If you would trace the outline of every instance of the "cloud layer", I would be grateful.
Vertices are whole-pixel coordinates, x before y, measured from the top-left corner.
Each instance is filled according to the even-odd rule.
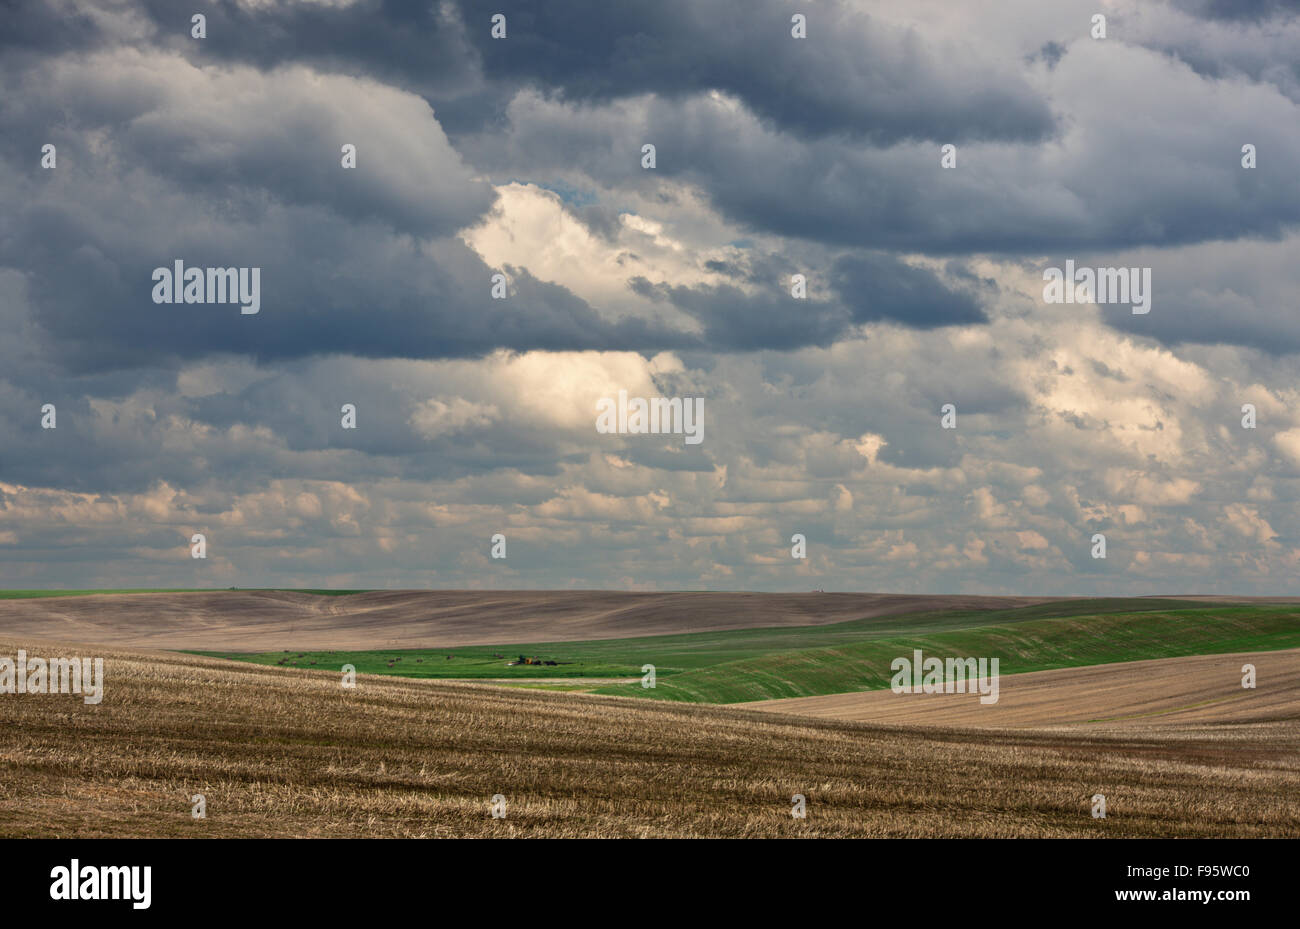
[[[508,37],[496,40],[479,4],[244,2],[212,8],[201,40],[169,3],[16,3],[0,14],[0,326],[0,586],[356,586],[836,589],[1029,593],[1286,593],[1299,556],[1300,396],[1298,384],[1300,253],[1300,21],[1288,3],[1106,2],[1107,38],[1090,36],[1096,3],[823,3],[807,8],[807,39],[791,37],[791,7],[778,3],[504,4]],[[631,396],[704,397],[706,439],[597,433],[595,402],[623,390]],[[234,304],[154,304],[151,273],[180,259],[188,266],[261,268],[261,312],[244,316]],[[1070,260],[1080,266],[1152,268],[1152,309],[1044,302],[1042,271]],[[191,533],[208,535],[209,559],[189,558]],[[509,537],[507,560],[488,557],[494,532]],[[792,534],[808,537],[808,559],[790,558]],[[1105,561],[1089,554],[1097,532],[1109,539]],[[56,406],[57,429],[41,429],[43,404]],[[940,428],[943,405],[956,406],[957,428]],[[343,405],[356,407],[357,429],[342,428]]]

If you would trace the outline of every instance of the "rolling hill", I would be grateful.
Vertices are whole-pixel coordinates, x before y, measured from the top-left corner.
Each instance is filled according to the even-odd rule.
[[[986,705],[970,694],[897,695],[885,690],[745,703],[747,708],[846,721],[957,727],[1075,727],[1227,726],[1300,722],[1300,648],[1276,651],[1207,655],[1097,665],[1002,676],[998,703]],[[1255,689],[1242,688],[1242,666],[1250,662],[1258,670]]]
[[[633,593],[613,591],[365,591],[342,596],[290,590],[150,592],[0,598],[0,633],[135,647],[259,652],[274,649],[361,649],[437,647],[618,638],[730,629],[824,625],[862,618],[935,610],[984,610],[1049,602],[1049,598],[941,596],[841,593],[777,594],[714,592]]]
[[[946,657],[999,657],[1002,676],[1042,670],[1180,656],[1300,647],[1300,609],[1292,606],[1200,606],[1190,609],[1072,615],[925,633],[900,630],[898,634],[828,647],[793,649],[690,670],[662,679],[652,691],[631,683],[602,686],[596,693],[688,702],[729,703],[823,695],[888,688],[892,676],[891,661],[920,648],[926,655]]]
[[[89,707],[76,696],[31,694],[0,696],[0,836],[536,836],[903,837],[938,836],[1291,836],[1300,834],[1300,736],[1295,725],[1029,732],[873,726],[728,708],[525,691],[472,684],[361,676],[354,690],[342,689],[338,673],[272,668],[194,656],[86,647],[106,659],[105,698]],[[43,642],[0,637],[0,654],[50,654]],[[1096,791],[1107,796],[1108,818],[1092,819],[1088,802]],[[807,797],[807,818],[792,818],[792,795]],[[191,818],[191,797],[206,799],[206,819]],[[489,815],[495,794],[507,801],[504,819]]]

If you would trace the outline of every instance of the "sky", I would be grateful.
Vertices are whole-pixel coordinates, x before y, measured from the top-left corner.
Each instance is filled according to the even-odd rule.
[[[1044,0],[855,2],[752,0],[221,2],[19,0],[0,12],[0,587],[206,587],[736,589],[1067,595],[1295,594],[1300,549],[1300,4],[1278,0]],[[702,439],[598,430],[598,403],[626,396],[702,400]],[[1044,271],[1072,267],[1150,269],[1150,306],[1045,300]],[[260,304],[155,302],[155,269],[259,268]]]

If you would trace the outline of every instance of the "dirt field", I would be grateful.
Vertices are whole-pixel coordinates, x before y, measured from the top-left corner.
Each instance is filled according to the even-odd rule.
[[[344,690],[336,673],[272,668],[164,653],[133,653],[94,647],[77,650],[9,639],[0,642],[0,655],[105,656],[105,699],[94,707],[71,695],[0,695],[0,835],[11,836],[1293,836],[1300,835],[1300,730],[1292,723],[1106,728],[1050,732],[863,725],[730,708],[657,703],[452,683],[361,677],[355,690]],[[1108,818],[1092,819],[1088,802],[1098,791],[1107,797]],[[206,795],[207,819],[191,819],[191,795]],[[807,796],[807,819],[792,819],[790,796]],[[488,806],[496,793],[506,797],[506,818],[492,819]]]
[[[1173,725],[1289,722],[1293,727],[1300,723],[1300,649],[1150,660],[1001,676],[998,703],[983,706],[975,694],[896,694],[887,690],[747,703],[748,708],[837,720],[911,725],[979,727],[1043,727],[1067,724],[1114,727],[1144,727]],[[1243,664],[1254,663],[1257,674],[1255,690],[1241,687]]]
[[[443,647],[600,639],[746,628],[830,624],[864,617],[936,609],[1004,608],[1047,602],[1052,598],[890,595],[845,593],[773,594],[692,592],[642,593],[596,591],[384,591],[338,596],[272,591],[222,591],[186,593],[116,594],[0,601],[0,635],[51,641],[92,642],[128,647],[222,651],[265,651],[279,649],[366,649]]]

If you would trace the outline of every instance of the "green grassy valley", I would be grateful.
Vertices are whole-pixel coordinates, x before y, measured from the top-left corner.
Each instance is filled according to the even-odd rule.
[[[1145,599],[1075,600],[1014,609],[936,611],[869,618],[816,627],[784,627],[589,641],[528,643],[437,649],[346,651],[281,651],[252,654],[207,651],[200,653],[266,665],[335,670],[352,663],[358,672],[418,678],[515,680],[522,684],[590,690],[595,693],[684,702],[730,703],[888,688],[891,661],[917,648],[939,657],[998,657],[1004,674],[1156,658],[1300,647],[1300,610],[1293,606],[1241,605],[1210,606],[1192,601]],[[639,678],[646,664],[655,665],[657,684],[652,690],[636,683],[607,683],[610,678]],[[522,657],[555,664],[507,664]],[[582,679],[604,679],[584,686]]]

